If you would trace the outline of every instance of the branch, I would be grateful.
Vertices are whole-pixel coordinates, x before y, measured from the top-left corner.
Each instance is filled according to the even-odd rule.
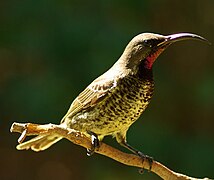
[[[12,124],[10,131],[12,132],[16,132],[21,133],[21,135],[18,140],[19,143],[23,142],[26,136],[45,134],[53,134],[61,136],[67,139],[75,144],[82,146],[89,149],[91,148],[91,140],[82,133],[78,131],[72,130],[74,129],[65,128],[61,126],[53,124],[47,124],[43,125],[28,123],[16,123],[16,122]],[[102,142],[100,142],[100,147],[95,152],[103,155],[113,159],[121,163],[129,166],[133,166],[149,170],[150,166],[149,162],[145,160],[142,163],[142,159],[138,156],[131,154],[125,153],[106,144]],[[154,160],[150,171],[152,171],[163,179],[168,180],[202,180],[202,179],[192,178],[182,174],[174,172],[165,166],[160,163]],[[208,178],[204,178],[203,180],[210,180]]]

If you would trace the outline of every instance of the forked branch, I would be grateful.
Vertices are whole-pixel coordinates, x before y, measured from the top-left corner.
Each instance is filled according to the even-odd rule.
[[[52,134],[59,135],[67,139],[75,144],[82,146],[89,149],[91,148],[91,140],[88,138],[82,133],[68,128],[64,128],[58,125],[52,124],[47,124],[43,125],[28,123],[16,123],[16,122],[12,124],[10,131],[12,132],[16,132],[21,133],[21,135],[18,140],[19,143],[23,142],[26,136],[45,134]],[[100,146],[98,150],[95,151],[96,153],[101,154],[108,157],[113,159],[119,162],[129,166],[133,166],[149,170],[150,166],[149,162],[145,161],[143,163],[141,158],[133,154],[131,154],[125,153],[106,144],[102,142],[100,142]],[[200,180],[200,179],[189,177],[185,175],[178,173],[174,172],[160,163],[156,161],[154,161],[150,170],[159,176],[163,179],[168,180]],[[208,178],[204,178],[203,180],[209,180]]]

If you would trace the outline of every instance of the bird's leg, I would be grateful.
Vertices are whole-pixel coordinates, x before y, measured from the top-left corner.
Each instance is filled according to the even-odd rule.
[[[124,136],[120,136],[122,135],[118,133],[116,136],[116,139],[120,145],[126,148],[135,154],[141,157],[144,162],[145,159],[149,162],[150,168],[149,170],[151,170],[153,161],[153,158],[147,155],[146,155],[140,151],[136,149],[131,146],[126,142],[126,138]]]
[[[91,131],[87,131],[88,134],[91,135],[91,145],[92,143],[91,149],[87,149],[87,155],[89,156],[93,155],[96,149],[99,148],[100,144],[99,146],[99,140],[97,134],[95,134],[95,133]]]
[[[128,144],[128,143],[124,141],[123,140],[120,144],[124,147],[126,148],[135,154],[139,156],[143,159],[143,162],[146,158],[147,159],[150,165],[150,171],[152,166],[153,160],[153,158],[147,155],[146,155],[140,151],[138,150],[137,150]]]

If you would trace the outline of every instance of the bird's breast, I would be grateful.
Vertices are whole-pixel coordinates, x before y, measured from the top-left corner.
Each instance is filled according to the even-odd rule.
[[[119,81],[117,87],[114,91],[106,101],[103,105],[101,109],[105,109],[105,111],[102,111],[103,117],[107,116],[113,121],[115,121],[122,125],[122,124],[126,124],[128,125],[133,123],[143,112],[146,108],[150,101],[152,97],[154,88],[154,83],[152,80],[146,79],[141,79],[135,76],[130,76]]]
[[[114,134],[122,130],[122,129],[127,130],[132,123],[136,121],[146,108],[150,101],[153,94],[154,84],[152,80],[139,78],[135,76],[128,76],[117,81],[117,86],[108,94],[106,98],[105,98],[93,108],[84,112],[78,113],[72,120],[72,128],[79,130],[83,132],[89,130],[99,135],[107,135]]]

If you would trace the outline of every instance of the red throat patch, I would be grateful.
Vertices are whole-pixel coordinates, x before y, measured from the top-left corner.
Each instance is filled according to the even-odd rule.
[[[165,49],[158,49],[156,52],[148,56],[145,61],[145,68],[150,69],[151,69],[154,62],[157,58],[164,50]]]

